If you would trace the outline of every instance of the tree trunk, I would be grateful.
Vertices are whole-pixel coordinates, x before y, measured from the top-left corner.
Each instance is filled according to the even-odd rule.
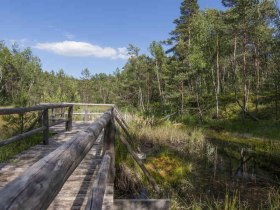
[[[160,79],[158,66],[158,62],[156,60],[156,73],[158,85],[159,94],[160,98],[161,106],[162,111],[164,108],[164,101],[162,92],[161,87]]]
[[[244,115],[245,117],[245,113],[247,110],[248,94],[247,73],[247,68],[246,70],[247,65],[247,61],[246,52],[247,54],[246,45],[246,34],[244,35],[243,44],[243,101]]]
[[[183,114],[184,108],[184,81],[181,81],[181,114]]]
[[[196,100],[198,112],[201,124],[202,124],[204,123],[203,118],[203,114],[200,106],[199,99],[198,83],[196,80],[195,84],[196,82],[196,92],[195,90],[196,94]]]
[[[256,77],[256,97],[255,108],[258,113],[259,98],[259,94],[260,80],[260,68],[259,51],[259,39],[256,47],[255,45],[255,61]]]
[[[219,102],[220,86],[220,72],[219,55],[219,37],[217,34],[216,49],[217,52],[216,57],[216,117],[219,118]]]
[[[234,46],[233,61],[233,65],[234,79],[234,83],[235,99],[236,103],[238,102],[238,98],[237,93],[238,92],[237,87],[238,87],[237,82],[237,74],[236,63],[236,59],[237,43],[237,38],[235,35],[234,42]]]
[[[143,95],[141,87],[139,85],[139,106],[141,107],[142,111],[146,111],[145,110],[143,99]]]
[[[279,90],[278,92],[279,84],[279,79],[280,79],[278,75],[277,76],[275,82],[275,108],[276,116],[276,120],[278,120],[278,94]]]

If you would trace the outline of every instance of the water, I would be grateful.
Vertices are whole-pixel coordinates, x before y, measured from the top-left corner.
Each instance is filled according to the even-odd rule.
[[[280,188],[280,174],[279,167],[280,161],[275,160],[271,156],[263,154],[259,155],[255,152],[241,147],[227,146],[218,144],[216,140],[210,140],[211,144],[215,149],[210,165],[206,160],[204,165],[199,167],[200,175],[196,182],[196,186],[201,186],[203,192],[215,197],[215,198],[224,197],[226,193],[233,195],[234,193],[238,196],[241,202],[243,202],[252,209],[259,207],[261,203],[264,204],[267,202],[268,192],[271,188]]]

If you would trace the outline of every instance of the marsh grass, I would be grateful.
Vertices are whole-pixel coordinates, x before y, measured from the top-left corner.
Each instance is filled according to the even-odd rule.
[[[116,169],[115,188],[116,189],[114,192],[115,196],[119,198],[132,198],[132,196],[137,196],[143,187],[149,188],[149,186],[145,177],[140,168],[129,153],[125,146],[121,143],[119,139],[117,139],[116,144],[116,156],[115,165]]]
[[[250,120],[251,119],[240,120],[242,119],[238,119],[236,120],[209,120],[204,126],[205,128],[215,130],[223,131],[229,133],[233,135],[237,135],[246,137],[250,137],[258,139],[266,139],[279,141],[280,139],[280,135],[279,131],[280,127],[280,123],[279,121],[271,120],[263,120],[258,122]]]
[[[233,187],[230,180],[224,179],[223,174],[216,181],[211,178],[212,176],[215,158],[217,150],[209,140],[209,136],[218,139],[224,150],[228,149],[231,156],[235,156],[239,160],[239,152],[234,152],[236,148],[245,147],[260,152],[277,153],[280,143],[276,140],[265,139],[246,134],[232,133],[225,130],[218,131],[207,128],[201,129],[194,126],[187,126],[181,123],[173,123],[169,121],[160,121],[153,117],[149,118],[145,118],[140,116],[133,116],[130,126],[130,131],[133,137],[134,148],[141,144],[145,150],[145,144],[153,145],[153,147],[145,151],[147,158],[144,164],[160,186],[161,192],[159,195],[153,192],[144,176],[127,152],[125,148],[117,146],[118,154],[120,159],[117,161],[121,163],[118,177],[120,185],[125,191],[119,191],[118,197],[126,198],[132,195],[128,188],[133,189],[135,195],[137,190],[141,190],[141,186],[149,190],[149,194],[150,198],[171,198],[171,209],[216,209],[220,210],[259,209],[279,209],[280,197],[278,188],[272,189],[261,188],[258,192],[261,192],[261,198],[251,198],[249,193]]]
[[[133,122],[131,122],[131,131],[133,135],[139,144],[142,144],[148,142],[152,143],[156,145],[167,146],[172,148],[178,151],[194,155],[202,152],[205,148],[205,136],[202,129],[197,128],[193,127],[189,127],[182,124],[178,123],[173,124],[172,122],[168,121],[163,122],[159,124],[156,124],[153,118],[142,119],[144,118],[135,116]]]
[[[238,134],[234,134],[227,132],[224,131],[218,132],[211,130],[207,130],[206,133],[209,138],[218,141],[222,144],[226,144],[234,146],[242,147],[250,149],[258,153],[266,153],[270,155],[274,155],[279,156],[280,154],[280,141],[267,139],[257,138],[255,137],[242,135]]]
[[[266,206],[267,205],[269,210],[279,210],[280,208],[280,189],[272,188],[271,188],[268,193],[268,198],[267,202]]]

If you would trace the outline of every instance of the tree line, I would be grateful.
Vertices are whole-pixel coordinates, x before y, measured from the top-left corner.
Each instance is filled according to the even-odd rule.
[[[3,106],[7,105],[24,106],[29,106],[43,102],[52,102],[56,103],[63,102],[85,102],[108,103],[110,98],[109,94],[111,90],[109,85],[114,78],[113,76],[104,74],[104,73],[92,75],[88,69],[82,70],[80,78],[75,78],[66,74],[62,68],[56,72],[52,71],[43,71],[41,67],[41,62],[39,58],[33,55],[32,51],[29,48],[22,50],[15,44],[10,50],[3,41],[0,44],[0,104]]]
[[[147,113],[157,113],[163,115],[173,114],[182,115],[188,113],[197,115],[202,122],[206,112],[210,112],[211,118],[224,118],[229,103],[237,105],[239,113],[258,121],[258,114],[269,100],[269,109],[278,117],[279,90],[280,82],[280,15],[276,0],[221,0],[226,9],[222,11],[214,9],[201,10],[196,0],[183,0],[180,9],[180,16],[174,21],[175,27],[167,40],[155,41],[150,44],[148,54],[140,54],[140,49],[130,44],[127,51],[130,57],[122,69],[117,69],[112,75],[100,74],[92,75],[88,69],[83,70],[79,79],[66,75],[63,70],[47,72],[42,70],[39,58],[33,55],[30,49],[19,50],[15,45],[11,50],[1,41],[0,48],[0,88],[1,104],[30,105],[42,102],[60,102],[64,101],[75,102],[115,103],[121,106],[133,107]]]

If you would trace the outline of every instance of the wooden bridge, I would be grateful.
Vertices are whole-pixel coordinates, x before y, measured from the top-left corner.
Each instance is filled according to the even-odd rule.
[[[8,139],[0,141],[0,147],[19,141],[36,133],[43,133],[42,143],[34,146],[20,153],[6,163],[0,165],[0,210],[13,209],[34,209],[38,210],[45,209],[117,209],[169,209],[170,203],[169,199],[131,200],[114,199],[115,159],[115,146],[116,136],[127,148],[130,153],[142,170],[155,190],[159,190],[155,182],[124,136],[120,132],[116,124],[122,129],[128,138],[131,138],[128,131],[128,125],[120,113],[114,105],[80,104],[64,103],[62,104],[43,104],[36,106],[24,108],[0,109],[0,115],[10,115],[15,114],[22,117],[21,134],[11,137]],[[23,114],[32,112],[37,112],[37,119],[25,131],[23,124]],[[109,110],[103,113],[89,108],[90,106],[105,107]],[[49,130],[58,133],[49,139]],[[81,113],[79,107],[85,107]],[[62,123],[66,123],[64,128]]]

